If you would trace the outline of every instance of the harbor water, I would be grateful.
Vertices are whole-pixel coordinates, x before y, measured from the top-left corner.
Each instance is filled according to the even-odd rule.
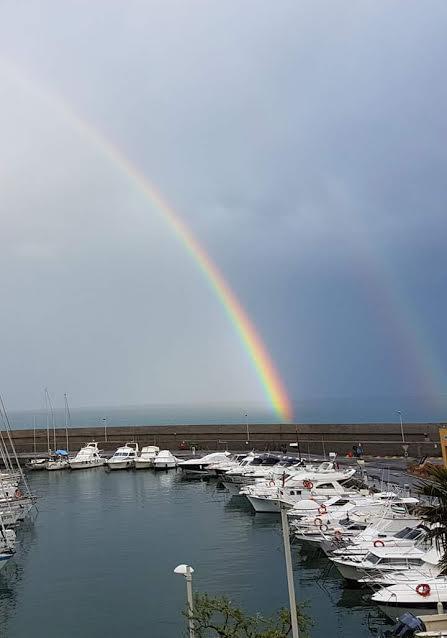
[[[285,569],[279,520],[275,515],[255,515],[243,497],[231,497],[216,487],[216,481],[183,480],[179,472],[126,471],[107,472],[101,468],[87,471],[35,472],[30,475],[31,488],[39,497],[37,518],[19,528],[17,555],[0,574],[0,635],[4,638],[56,638],[145,636],[152,638],[178,638],[186,634],[181,612],[185,604],[185,578],[172,573],[177,564],[188,563],[194,567],[194,587],[197,591],[226,596],[249,611],[268,614],[287,604]],[[310,635],[314,638],[365,638],[373,635],[368,623],[385,623],[365,591],[348,589],[334,570],[328,572],[328,561],[310,547],[294,545],[293,550],[297,598],[308,603],[308,612],[314,622]]]

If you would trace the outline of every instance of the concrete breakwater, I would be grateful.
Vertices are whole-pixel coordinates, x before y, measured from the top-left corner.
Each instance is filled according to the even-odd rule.
[[[17,451],[24,457],[48,452],[48,442],[51,449],[66,448],[68,438],[68,449],[72,452],[79,450],[87,441],[96,440],[104,452],[111,453],[120,445],[128,441],[136,441],[140,446],[155,445],[172,451],[188,449],[194,446],[199,450],[290,450],[289,443],[298,443],[301,454],[327,454],[332,451],[345,456],[353,445],[362,444],[366,456],[400,456],[404,453],[401,426],[395,423],[358,424],[261,424],[217,425],[193,425],[104,427],[80,428],[72,427],[66,432],[65,428],[49,429],[22,429],[12,431],[12,437]],[[409,457],[440,456],[439,429],[445,424],[437,423],[404,424],[404,438]]]

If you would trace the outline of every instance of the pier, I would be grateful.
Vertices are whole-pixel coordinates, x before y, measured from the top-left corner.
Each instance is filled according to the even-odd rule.
[[[120,445],[128,441],[136,441],[141,446],[154,445],[173,451],[190,450],[194,447],[198,450],[290,450],[290,443],[297,444],[299,452],[304,455],[311,454],[326,455],[332,451],[345,456],[355,445],[362,444],[365,456],[403,456],[405,451],[409,457],[441,456],[439,428],[446,425],[441,423],[404,424],[404,442],[399,424],[393,423],[356,424],[258,424],[218,425],[121,426],[95,427],[70,427],[66,433],[65,428],[56,428],[56,447],[66,448],[67,438],[69,451],[77,451],[87,442],[93,440],[98,441],[102,450],[110,454]],[[12,436],[17,451],[23,459],[48,452],[48,429],[13,429]],[[49,435],[50,448],[54,448],[54,431],[50,428]]]

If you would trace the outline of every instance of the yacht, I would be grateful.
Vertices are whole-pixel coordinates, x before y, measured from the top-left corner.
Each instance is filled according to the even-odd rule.
[[[227,452],[218,452],[216,453],[211,453],[199,458],[195,457],[179,463],[179,467],[185,474],[202,476],[208,474],[208,467],[213,464],[220,463],[228,460],[231,455]]]
[[[127,443],[123,446],[118,448],[111,458],[106,461],[109,470],[129,469],[133,467],[138,454],[139,447],[137,443]]]
[[[100,456],[97,442],[90,442],[79,451],[74,458],[69,460],[69,466],[72,470],[96,468],[102,466],[106,463],[106,459]]]
[[[420,521],[416,516],[411,513],[411,509],[418,500],[409,498],[400,498],[396,495],[390,497],[388,493],[380,493],[369,496],[362,496],[358,494],[353,497],[348,496],[329,500],[320,505],[317,512],[315,509],[307,511],[307,516],[295,517],[302,511],[298,509],[302,502],[297,503],[288,513],[289,517],[294,517],[291,525],[296,538],[318,543],[326,554],[335,553],[366,553],[374,546],[383,546],[387,543],[381,539],[391,537],[405,529],[406,533],[419,525]],[[363,542],[365,550],[359,548]],[[407,545],[414,544],[411,539]],[[421,530],[416,536],[423,535]]]
[[[255,485],[242,489],[240,493],[247,497],[255,512],[270,513],[279,513],[281,505],[288,509],[292,508],[295,504],[304,499],[311,499],[322,505],[329,497],[340,495],[353,496],[354,494],[346,489],[341,483],[336,480],[327,480],[311,482],[295,479],[293,483],[282,487],[276,485],[274,480],[270,482],[274,485]],[[308,486],[310,482],[312,487]]]
[[[178,459],[168,450],[161,450],[154,459],[153,463],[154,469],[159,470],[164,470],[176,468],[178,464]]]
[[[210,464],[207,469],[207,474],[211,476],[217,477],[221,477],[226,474],[229,470],[241,467],[242,461],[249,461],[253,459],[255,455],[252,451],[251,453],[247,454],[238,454],[232,455],[224,460],[223,461]]]
[[[152,468],[154,465],[154,460],[159,452],[159,447],[155,446],[146,446],[141,449],[140,455],[136,457],[135,462],[135,469],[143,469]]]
[[[366,582],[365,576],[368,582],[381,582],[384,576],[392,580],[395,574],[399,574],[399,580],[403,573],[408,580],[415,578],[436,578],[440,572],[439,561],[441,556],[435,548],[425,551],[417,547],[373,547],[365,556],[333,556],[329,557],[343,577],[348,580]]]
[[[221,479],[224,486],[232,493],[237,494],[243,485],[250,485],[264,479],[271,480],[289,473],[293,473],[293,469],[301,467],[301,463],[294,457],[284,457],[277,455],[267,453],[258,455],[251,459],[242,461],[239,466],[227,471]]]
[[[388,617],[394,619],[409,611],[416,615],[434,613],[431,611],[437,609],[438,603],[447,604],[447,577],[441,575],[440,577],[423,579],[408,580],[386,587],[382,588],[374,593],[371,598],[381,609]],[[438,634],[431,634],[435,636]]]

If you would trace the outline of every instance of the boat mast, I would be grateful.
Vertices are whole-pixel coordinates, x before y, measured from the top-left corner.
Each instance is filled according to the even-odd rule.
[[[54,411],[50,396],[48,392],[48,390],[46,390],[48,401],[49,406],[51,414],[51,420],[53,432],[53,447],[54,445],[53,451],[57,450],[56,433],[55,418]]]
[[[50,455],[51,450],[50,449],[50,444],[49,423],[49,397],[47,388],[45,388],[45,407],[46,411],[47,437],[47,446],[48,454]]]
[[[68,398],[66,393],[64,394],[65,408],[65,423],[66,445],[66,450],[68,453],[69,449],[69,443],[68,428],[69,423],[71,428],[71,417],[68,402]]]

